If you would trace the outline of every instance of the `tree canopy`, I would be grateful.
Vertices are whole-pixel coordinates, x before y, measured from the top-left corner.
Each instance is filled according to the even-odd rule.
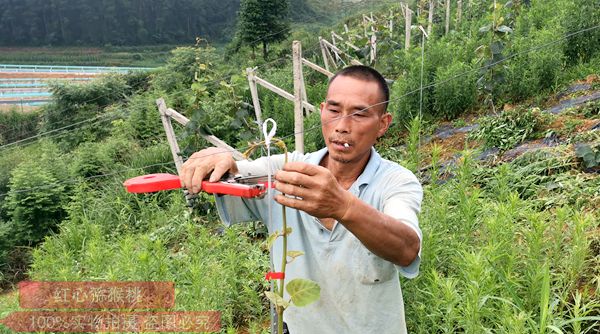
[[[249,46],[253,48],[257,45],[262,43],[263,49],[263,57],[266,59],[268,55],[268,44],[280,41],[286,38],[289,33],[290,24],[289,17],[289,7],[288,0],[242,0],[239,14],[236,39],[237,37],[240,44]]]

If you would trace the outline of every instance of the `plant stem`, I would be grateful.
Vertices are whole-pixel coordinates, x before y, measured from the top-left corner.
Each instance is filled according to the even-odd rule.
[[[283,224],[282,228],[283,246],[283,250],[281,270],[284,276],[280,279],[279,286],[279,294],[283,299],[284,295],[285,275],[287,260],[287,224],[286,207],[282,205],[282,216]],[[283,334],[283,318],[284,306],[277,306],[278,322],[278,334]],[[278,144],[284,151],[285,156],[284,163],[288,163],[288,155],[287,148],[283,141],[278,141]]]

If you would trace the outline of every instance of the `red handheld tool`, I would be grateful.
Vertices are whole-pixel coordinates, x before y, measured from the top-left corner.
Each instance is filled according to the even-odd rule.
[[[201,187],[202,191],[213,194],[226,195],[248,198],[262,197],[266,192],[268,182],[266,176],[246,176],[248,177],[236,176],[232,177],[227,173],[221,181],[215,182],[202,181]],[[158,173],[135,177],[127,180],[123,183],[129,193],[145,193],[166,190],[181,189],[181,184],[179,176],[166,173]]]

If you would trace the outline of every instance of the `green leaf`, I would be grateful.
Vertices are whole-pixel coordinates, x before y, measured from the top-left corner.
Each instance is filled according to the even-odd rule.
[[[283,307],[285,309],[289,306],[289,302],[285,301],[281,296],[271,291],[265,291],[265,294],[270,301],[275,305],[281,307]]]
[[[288,257],[292,258],[286,263],[290,263],[298,257],[304,255],[304,252],[300,251],[288,250],[287,253],[287,257]]]
[[[315,282],[311,280],[305,279],[297,278],[292,280],[286,285],[286,289],[291,298],[293,304],[299,307],[306,306],[316,301],[320,298],[320,286]]]
[[[592,153],[593,153],[593,151],[589,145],[581,144],[583,145],[577,145],[575,152],[576,156],[580,158],[582,158],[586,155]]]
[[[490,44],[490,49],[493,54],[499,54],[503,51],[504,47],[502,43],[499,41],[494,41],[494,42]]]

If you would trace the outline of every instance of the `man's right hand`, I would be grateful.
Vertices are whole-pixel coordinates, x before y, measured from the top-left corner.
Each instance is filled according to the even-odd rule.
[[[231,152],[225,149],[212,147],[194,153],[183,165],[181,170],[180,177],[182,187],[187,188],[190,193],[198,193],[201,189],[201,182],[210,174],[209,182],[217,182],[227,172],[234,174],[238,173],[237,166],[232,156]]]

